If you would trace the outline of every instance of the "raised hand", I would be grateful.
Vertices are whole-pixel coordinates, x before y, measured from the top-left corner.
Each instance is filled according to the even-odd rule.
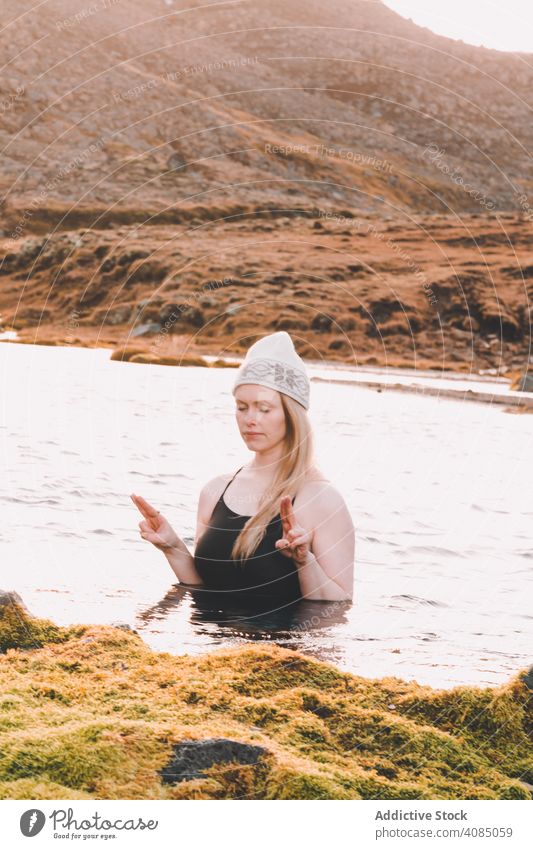
[[[142,538],[150,542],[157,548],[163,551],[178,547],[183,544],[180,539],[164,516],[151,505],[142,497],[132,493],[130,496],[133,502],[144,517],[144,520],[139,523],[140,534]]]
[[[292,559],[298,564],[302,564],[306,562],[311,551],[312,534],[297,523],[290,496],[285,496],[281,499],[280,506],[280,513],[282,524],[283,537],[276,542],[276,548],[280,550],[282,554]]]

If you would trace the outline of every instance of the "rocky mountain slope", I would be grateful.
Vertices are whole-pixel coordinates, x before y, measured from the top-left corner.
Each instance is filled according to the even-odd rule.
[[[289,206],[321,202],[342,203],[363,211],[456,210],[519,209],[519,195],[531,193],[533,67],[527,54],[507,54],[443,38],[404,19],[376,0],[334,0],[326,5],[315,0],[169,3],[162,0],[103,0],[90,6],[83,0],[56,0],[33,9],[29,0],[3,0],[4,31],[0,42],[3,62],[0,190],[10,215],[45,192],[33,219],[40,218],[54,201],[69,209],[133,207],[152,212],[189,203],[215,205],[284,203]],[[452,180],[442,166],[455,170],[485,199],[484,205]]]
[[[531,351],[532,120],[533,70],[529,54],[507,54],[440,37],[400,17],[377,0],[338,0],[322,5],[315,0],[220,2],[213,4],[123,0],[56,0],[34,8],[28,1],[4,0],[0,50],[4,65],[0,94],[0,231],[0,326],[15,328],[26,339],[116,345],[135,337],[173,349],[243,349],[250,333],[285,327],[294,333],[302,350],[330,358],[474,368],[524,365]],[[175,304],[193,301],[161,335]],[[210,280],[232,280],[214,292]]]
[[[112,228],[106,231],[80,230],[26,239],[18,251],[8,253],[0,270],[0,312],[25,340],[55,341],[61,344],[134,345],[155,356],[183,353],[209,353],[226,356],[242,353],[258,333],[288,329],[303,357],[363,363],[470,370],[520,368],[527,359],[530,343],[533,272],[529,227],[511,215],[498,221],[468,217],[453,226],[447,217],[428,217],[411,223],[381,222],[371,217],[351,217],[316,211],[314,215],[265,214],[222,221],[199,221],[193,225]]]

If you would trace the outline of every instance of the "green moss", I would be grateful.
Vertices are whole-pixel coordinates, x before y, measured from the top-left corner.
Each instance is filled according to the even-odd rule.
[[[111,730],[100,724],[91,724],[64,732],[33,735],[26,733],[12,736],[10,741],[5,743],[0,754],[0,780],[13,780],[30,777],[40,774],[45,775],[52,781],[74,788],[82,788],[101,775],[105,775],[120,759],[120,749],[116,746],[115,733],[105,733]],[[81,749],[83,757],[78,757]]]
[[[91,794],[75,790],[70,787],[58,784],[47,779],[37,776],[30,779],[23,779],[7,782],[0,781],[0,799],[40,799],[44,800],[57,799],[91,799]]]
[[[509,783],[502,786],[499,793],[498,798],[510,800],[514,799],[525,800],[531,800],[531,794],[525,786],[515,782],[513,783]]]
[[[41,647],[48,643],[64,642],[72,637],[75,633],[79,633],[81,629],[61,628],[47,620],[37,619],[30,617],[23,607],[14,599],[0,604],[0,654],[12,648],[23,649],[32,649]]]
[[[265,799],[291,800],[330,799],[348,799],[361,798],[355,793],[351,793],[331,779],[316,775],[294,772],[286,772],[270,785]]]
[[[22,606],[0,605],[0,631],[9,649],[0,658],[0,798],[197,799],[514,799],[531,798],[526,782],[533,783],[532,694],[524,671],[499,688],[458,687],[444,692],[391,678],[367,681],[276,645],[250,644],[197,657],[153,653],[135,633],[109,627],[89,626],[65,629],[31,618]],[[161,782],[160,770],[170,761],[176,742],[217,736],[260,745],[268,753],[255,764],[214,764],[202,778],[171,785]]]

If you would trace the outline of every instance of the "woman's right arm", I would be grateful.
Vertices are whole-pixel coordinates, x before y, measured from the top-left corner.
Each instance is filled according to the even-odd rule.
[[[181,583],[193,585],[202,585],[203,581],[195,567],[194,560],[186,545],[176,533],[162,514],[140,496],[132,494],[132,499],[144,517],[144,521],[139,523],[141,536],[162,551],[177,578]],[[224,486],[228,476],[221,475],[208,482],[201,491],[198,504],[195,540],[195,547],[207,528],[215,505]]]
[[[144,517],[144,520],[139,523],[141,537],[152,543],[157,548],[162,551],[180,583],[200,586],[203,582],[194,565],[194,559],[183,540],[177,535],[165,517],[143,498],[132,493],[131,498]]]
[[[192,585],[202,585],[203,582],[194,565],[194,558],[190,553],[185,544],[182,540],[178,538],[178,542],[173,546],[162,551],[176,576],[181,583]]]

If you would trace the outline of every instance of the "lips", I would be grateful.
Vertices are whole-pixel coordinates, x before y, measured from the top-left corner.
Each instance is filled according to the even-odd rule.
[[[244,435],[249,437],[253,436],[257,436],[262,435],[262,434],[255,432],[245,432]]]

